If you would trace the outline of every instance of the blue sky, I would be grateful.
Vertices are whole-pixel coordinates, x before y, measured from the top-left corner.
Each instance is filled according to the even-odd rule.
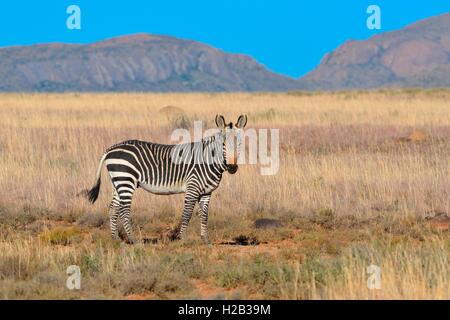
[[[115,36],[141,32],[170,35],[200,41],[229,52],[248,54],[273,71],[294,77],[299,77],[314,68],[320,61],[324,54],[334,49],[348,39],[366,39],[377,33],[394,30],[421,19],[450,11],[450,0],[418,0],[414,1],[400,0],[316,0],[312,1],[292,0],[168,0],[161,1],[145,0],[112,1],[96,0],[58,0],[18,1],[3,1],[0,7],[0,46],[18,45],[51,42],[87,43]],[[367,15],[366,10],[370,4],[377,4],[381,9],[382,30],[367,30],[366,23]],[[66,8],[73,3],[81,8],[81,30],[69,30],[66,26]]]

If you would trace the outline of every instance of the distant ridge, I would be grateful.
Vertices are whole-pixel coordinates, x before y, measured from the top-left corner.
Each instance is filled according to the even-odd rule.
[[[299,80],[299,87],[308,90],[325,90],[360,89],[386,87],[450,87],[450,13],[429,18],[412,24],[402,29],[377,35],[365,41],[348,41],[334,51],[325,56],[318,67],[304,77]]]
[[[114,38],[85,45],[60,43],[0,48],[0,91],[164,91],[282,91],[296,88],[297,81],[271,72],[251,58],[245,55],[227,53],[207,45],[195,41],[178,39],[173,37],[144,34],[138,34]]]

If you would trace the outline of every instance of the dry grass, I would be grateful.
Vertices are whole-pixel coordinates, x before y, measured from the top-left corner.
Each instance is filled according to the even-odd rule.
[[[423,220],[431,212],[450,212],[450,90],[404,90],[400,91],[268,94],[0,94],[0,280],[0,298],[108,297],[117,298],[135,294],[150,298],[202,297],[201,287],[225,297],[302,298],[427,298],[450,299],[448,272],[449,239],[447,230],[434,230]],[[254,247],[219,246],[205,247],[197,242],[199,227],[198,218],[190,222],[190,240],[184,244],[174,243],[130,247],[109,240],[106,208],[112,192],[105,173],[99,200],[93,207],[75,195],[82,189],[91,186],[99,158],[105,148],[117,142],[133,138],[169,144],[172,128],[191,124],[195,120],[205,120],[205,127],[212,127],[215,114],[221,113],[232,120],[245,111],[249,117],[249,128],[280,128],[281,158],[280,171],[275,176],[261,176],[258,165],[243,165],[235,176],[226,175],[213,197],[210,209],[210,238],[217,244],[242,234],[254,235],[264,243]],[[164,197],[138,191],[133,204],[134,225],[141,238],[157,237],[180,219],[183,195]],[[81,264],[85,276],[83,290],[76,292],[65,289],[65,268],[71,264]],[[379,264],[383,273],[383,290],[375,292],[367,289],[365,269],[368,262]],[[259,218],[276,218],[282,222],[282,227],[266,230],[254,229],[253,222]],[[174,118],[159,110],[167,106],[176,106],[187,113]],[[158,276],[139,277],[141,270],[153,270]],[[226,267],[226,261],[239,261],[240,269]]]

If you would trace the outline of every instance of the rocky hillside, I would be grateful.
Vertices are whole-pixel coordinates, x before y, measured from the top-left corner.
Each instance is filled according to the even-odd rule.
[[[276,91],[296,88],[297,80],[274,74],[248,56],[227,53],[198,42],[163,36],[154,36],[146,34],[120,37],[87,45],[59,44],[49,44],[0,48],[0,91],[175,91]]]
[[[417,22],[400,30],[377,35],[365,41],[348,41],[334,51],[325,56],[318,67],[300,80],[299,85],[302,89],[325,90],[403,86],[436,87],[450,87],[450,13]]]

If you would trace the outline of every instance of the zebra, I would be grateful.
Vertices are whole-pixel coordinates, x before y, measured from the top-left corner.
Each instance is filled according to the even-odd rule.
[[[84,190],[83,193],[92,204],[97,200],[99,194],[101,182],[101,171],[105,162],[113,187],[113,197],[108,209],[111,235],[113,239],[119,239],[117,224],[120,218],[129,242],[132,244],[136,242],[130,222],[130,211],[132,199],[136,189],[141,188],[154,194],[165,195],[184,193],[184,205],[177,239],[184,239],[187,227],[192,215],[196,203],[198,203],[201,229],[201,238],[205,243],[209,243],[207,230],[208,212],[212,192],[219,186],[224,171],[234,174],[238,171],[237,161],[240,155],[242,143],[242,132],[247,123],[247,115],[239,115],[236,123],[227,123],[222,115],[216,115],[215,122],[218,128],[218,132],[197,142],[182,144],[167,145],[137,140],[127,140],[107,148],[100,160],[96,174],[96,182],[90,190]]]

